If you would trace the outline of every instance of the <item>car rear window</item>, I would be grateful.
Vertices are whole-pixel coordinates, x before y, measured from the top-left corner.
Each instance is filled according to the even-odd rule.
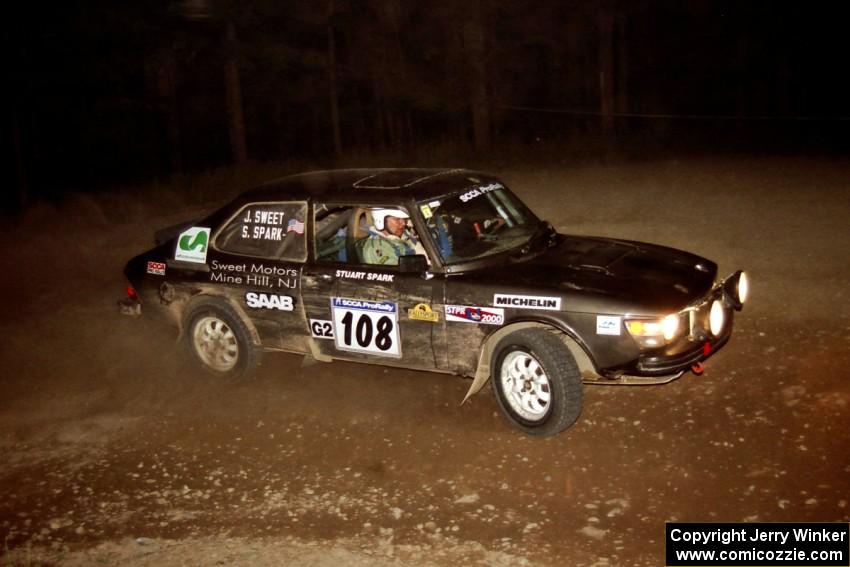
[[[273,259],[293,261],[305,261],[307,253],[305,223],[307,208],[307,202],[264,202],[247,204],[237,211],[224,225],[214,238],[214,247],[224,252]]]

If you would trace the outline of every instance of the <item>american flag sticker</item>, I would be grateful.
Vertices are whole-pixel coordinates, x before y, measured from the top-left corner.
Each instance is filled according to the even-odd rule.
[[[287,228],[287,232],[294,232],[300,235],[304,233],[304,223],[295,219],[291,219],[288,223]]]

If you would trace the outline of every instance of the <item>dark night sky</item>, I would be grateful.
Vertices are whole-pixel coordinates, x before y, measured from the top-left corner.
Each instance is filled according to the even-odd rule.
[[[243,161],[278,161],[296,158],[332,163],[332,156],[397,151],[412,156],[433,145],[462,148],[479,156],[505,146],[535,153],[543,143],[566,154],[590,147],[602,152],[612,149],[690,147],[700,150],[734,147],[745,151],[807,152],[847,152],[850,123],[846,29],[848,10],[829,2],[793,3],[716,1],[674,2],[475,2],[382,0],[314,2],[195,0],[186,2],[89,0],[80,2],[18,6],[7,23],[6,37],[11,56],[9,143],[11,182],[30,197],[161,179],[177,172],[190,173]]]

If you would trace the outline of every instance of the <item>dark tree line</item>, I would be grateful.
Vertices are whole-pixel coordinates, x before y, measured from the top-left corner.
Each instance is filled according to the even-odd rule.
[[[533,143],[542,139],[578,144],[587,139],[617,140],[637,132],[661,138],[689,115],[688,128],[704,129],[716,123],[696,120],[697,116],[740,117],[742,125],[755,117],[846,116],[847,82],[836,69],[845,55],[838,15],[825,3],[805,13],[768,3],[699,0],[687,3],[619,0],[542,2],[422,0],[292,0],[139,0],[127,3],[108,0],[14,7],[5,35],[10,55],[9,152],[16,199],[118,183],[137,182],[252,160],[327,159],[354,153],[407,152],[433,145],[452,145],[481,153],[504,143]]]

